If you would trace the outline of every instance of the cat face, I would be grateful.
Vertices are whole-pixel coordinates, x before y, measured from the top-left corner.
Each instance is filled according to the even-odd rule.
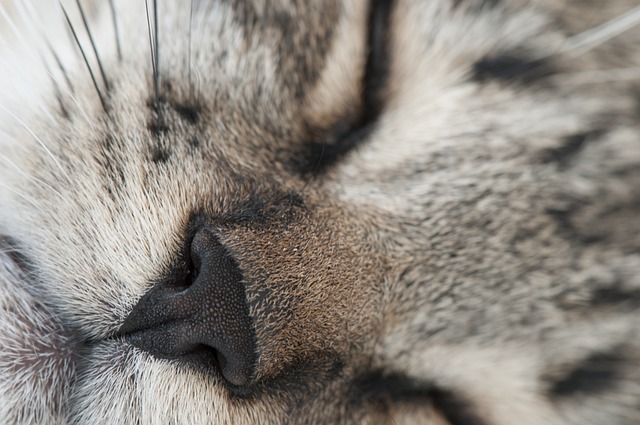
[[[3,86],[0,181],[1,289],[0,341],[14,348],[0,354],[0,396],[13,423],[287,423],[582,424],[595,408],[608,423],[627,424],[638,410],[625,400],[640,400],[637,331],[640,173],[635,80],[582,85],[579,76],[614,63],[606,49],[585,37],[573,14],[596,20],[597,10],[563,1],[563,13],[547,2],[399,1],[293,2],[190,1],[6,4],[7,78]],[[638,31],[629,31],[610,44],[625,52],[615,59],[630,67],[638,57]],[[607,13],[634,18],[631,2],[620,0]]]

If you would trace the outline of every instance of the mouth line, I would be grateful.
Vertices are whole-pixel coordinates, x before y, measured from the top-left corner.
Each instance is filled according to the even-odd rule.
[[[174,319],[172,318],[162,322],[150,324],[143,326],[131,326],[127,319],[126,319],[114,334],[107,338],[112,339],[121,338],[126,340],[141,334],[156,331],[160,331],[172,327],[171,325],[179,325],[179,322],[184,319]]]

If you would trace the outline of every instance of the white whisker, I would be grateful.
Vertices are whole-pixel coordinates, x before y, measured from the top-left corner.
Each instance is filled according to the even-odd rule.
[[[602,44],[640,24],[640,5],[627,12],[596,27],[576,35],[568,39],[565,46],[557,53],[571,52],[572,54],[579,55],[595,48]]]
[[[60,84],[60,82],[50,71],[46,71],[49,76],[59,85],[61,91],[68,95],[77,107],[78,110],[94,132],[96,129],[92,122],[91,122],[90,118],[86,113],[76,98],[70,90],[64,84]]]
[[[71,92],[71,91],[65,88],[64,91],[72,100],[76,105],[79,111],[87,122],[91,128],[91,129],[95,131],[96,129],[92,122],[87,114],[81,106],[78,101],[75,97]]]
[[[61,81],[59,77],[54,76],[52,72],[46,69],[46,72],[51,79],[56,83],[62,92],[69,96],[83,117],[92,129],[95,130],[95,127],[89,117],[81,106],[71,90],[70,89],[69,80]],[[43,27],[44,24],[37,15],[30,0],[26,0],[26,6],[22,6],[25,8],[25,12],[37,27]],[[38,31],[39,37],[47,43],[46,35],[42,31]],[[63,74],[67,74],[65,70],[61,70]],[[51,54],[56,55],[52,50]],[[69,78],[66,75],[62,78]],[[63,67],[61,63],[59,67]]]
[[[55,81],[62,92],[69,96],[93,131],[95,128],[93,124],[73,93],[70,81],[66,71],[63,66],[56,57],[56,53],[50,45],[51,53],[58,62],[60,69],[65,80],[64,83],[54,76],[52,72],[48,71],[46,72],[52,80]],[[27,5],[28,9],[27,13],[30,18],[38,27],[42,27],[44,25],[36,13],[30,0],[27,0]],[[39,37],[48,44],[46,36],[42,31],[39,31]]]
[[[571,73],[558,74],[553,77],[555,83],[565,86],[570,85],[575,86],[587,84],[600,84],[618,82],[640,80],[640,67],[631,67],[627,68],[623,68],[604,70],[596,70]]]
[[[33,206],[39,211],[44,212],[40,205],[33,199],[25,194],[14,189],[0,182],[0,187],[4,188],[20,197],[21,198],[28,202]]]
[[[44,181],[36,177],[29,174],[23,170],[7,157],[7,156],[0,153],[0,159],[3,160],[13,168],[19,173],[26,178],[42,185],[56,194],[64,200],[66,200],[60,192]]]
[[[8,64],[4,59],[0,57],[0,63],[9,75],[8,75],[12,88],[22,97],[27,97],[31,99],[37,99],[37,105],[41,113],[51,122],[56,122],[52,115],[49,108],[41,98],[34,88],[29,85],[16,85],[15,82],[24,79],[24,76]],[[5,50],[14,50],[9,47],[4,47]],[[32,56],[29,60],[35,60]],[[3,41],[3,46],[7,46],[6,45]]]
[[[31,52],[30,47],[23,35],[18,29],[13,21],[2,4],[0,2],[0,13],[16,37],[18,38],[25,48],[25,52],[27,53]]]
[[[56,158],[47,147],[45,143],[25,124],[22,120],[6,108],[0,104],[0,109],[4,110],[8,114],[13,118],[24,128],[30,133],[55,163],[60,170],[62,172],[69,182],[72,182],[70,177],[63,168],[59,162]]]

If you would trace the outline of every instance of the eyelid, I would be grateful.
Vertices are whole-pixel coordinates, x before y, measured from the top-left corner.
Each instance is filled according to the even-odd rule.
[[[367,37],[367,56],[361,82],[361,95],[359,111],[343,120],[336,123],[330,128],[322,131],[312,141],[307,144],[307,159],[303,161],[299,171],[303,174],[319,174],[336,163],[345,155],[356,148],[364,141],[374,128],[385,106],[384,97],[389,71],[389,58],[390,24],[393,12],[394,0],[374,0],[369,3]]]

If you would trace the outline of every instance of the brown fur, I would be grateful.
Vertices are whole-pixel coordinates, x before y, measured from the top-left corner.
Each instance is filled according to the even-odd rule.
[[[85,2],[110,89],[102,82],[94,56],[89,59],[106,103],[104,109],[56,7],[6,7],[18,34],[6,24],[6,79],[1,88],[0,189],[0,295],[0,341],[8,347],[42,329],[42,341],[32,344],[35,351],[53,351],[51,363],[21,365],[23,348],[0,352],[0,411],[9,423],[264,423],[509,425],[632,425],[640,419],[640,279],[640,71],[631,79],[594,73],[640,66],[640,31],[634,27],[599,45],[576,46],[579,35],[633,9],[635,2],[436,0],[395,0],[384,33],[385,67],[375,85],[366,86],[371,5],[363,1],[196,1],[192,18],[189,2],[159,1],[159,94],[154,95],[144,3],[115,1],[123,58],[119,61],[108,2]],[[195,219],[212,229],[240,266],[257,347],[257,361],[251,383],[238,395],[220,375],[150,356],[115,335],[140,298],[181,264]],[[321,165],[348,129],[366,121],[367,91],[374,90],[383,107],[355,149],[336,156],[335,164]],[[74,2],[64,2],[87,53],[91,51]],[[54,382],[46,392],[21,376]],[[56,344],[45,348],[45,334]],[[50,52],[41,33],[50,36]]]

